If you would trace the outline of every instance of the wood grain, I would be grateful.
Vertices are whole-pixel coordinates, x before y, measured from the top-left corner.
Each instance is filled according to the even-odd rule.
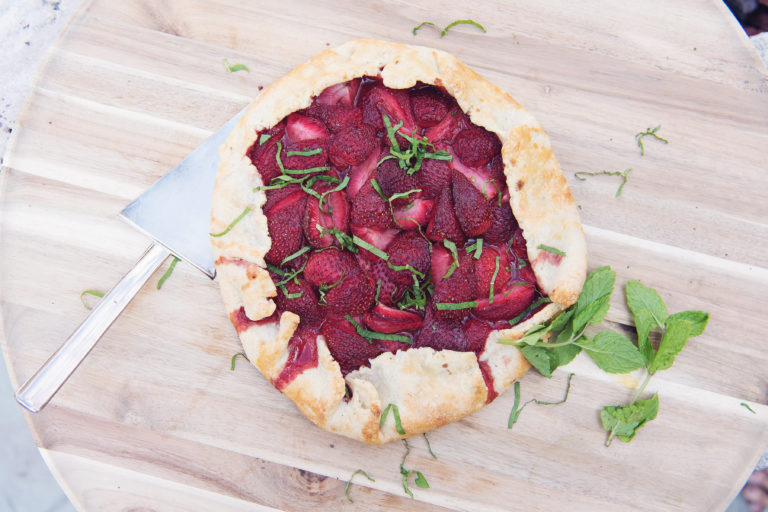
[[[765,298],[768,294],[768,206],[764,165],[768,143],[768,90],[764,68],[721,1],[632,2],[605,8],[597,2],[486,2],[474,7],[438,2],[254,2],[183,0],[163,1],[87,2],[52,49],[36,80],[0,174],[0,280],[4,354],[15,384],[29,377],[85,315],[78,296],[83,289],[107,289],[138,259],[149,241],[117,218],[117,213],[276,78],[324,48],[361,36],[434,46],[453,53],[514,96],[544,123],[582,212],[592,268],[609,263],[620,277],[606,326],[631,332],[631,319],[620,291],[629,278],[657,288],[671,310],[702,309],[713,314],[706,334],[690,342],[673,369],[655,376],[649,390],[661,393],[661,412],[630,445],[616,443],[606,450],[598,416],[601,405],[624,402],[631,395],[639,375],[609,377],[582,356],[550,380],[531,373],[522,381],[523,398],[561,398],[568,370],[576,373],[568,402],[558,407],[529,406],[511,432],[505,428],[513,397],[506,394],[478,414],[429,435],[438,460],[431,459],[421,438],[413,439],[406,467],[422,470],[432,487],[415,490],[415,501],[403,495],[399,469],[403,445],[370,447],[318,430],[248,364],[229,370],[230,357],[241,349],[222,306],[216,283],[181,264],[159,292],[152,281],[120,318],[47,409],[27,419],[44,456],[79,510],[537,510],[720,511],[731,501],[768,441],[768,346]],[[483,22],[487,35],[467,26],[456,27],[443,39],[427,29],[412,37],[411,28],[426,19],[443,25],[460,17]],[[620,197],[614,197],[618,179],[604,176],[577,181],[575,171],[620,170],[634,169]],[[658,123],[669,145],[648,141],[642,157],[633,135]],[[344,482],[357,467],[367,470],[377,481],[355,480],[352,505],[344,496]],[[249,65],[251,73],[226,73],[221,58]],[[738,404],[746,399],[758,413],[754,415]]]

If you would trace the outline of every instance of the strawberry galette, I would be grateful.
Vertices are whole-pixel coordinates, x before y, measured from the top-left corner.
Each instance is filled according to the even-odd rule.
[[[550,318],[576,301],[586,270],[585,242],[575,205],[545,133],[532,116],[507,95],[443,51],[361,39],[321,53],[267,88],[251,105],[222,148],[212,213],[213,246],[224,303],[251,362],[311,420],[324,429],[375,444],[417,434],[453,422],[483,407],[525,373],[530,365],[514,347],[497,343],[498,338],[518,338],[531,326]]]

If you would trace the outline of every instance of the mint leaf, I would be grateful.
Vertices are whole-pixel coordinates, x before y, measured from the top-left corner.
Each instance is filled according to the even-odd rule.
[[[644,365],[643,359],[638,349],[627,337],[612,331],[602,331],[593,338],[583,337],[573,343],[583,348],[596,364],[604,371],[611,373],[626,373],[638,369]]]
[[[535,346],[525,346],[518,349],[523,355],[539,373],[548,378],[551,378],[553,372],[558,366],[557,356],[555,354],[552,349]]]
[[[626,297],[627,303],[634,316],[634,320],[638,335],[638,347],[646,365],[650,364],[654,356],[654,351],[648,337],[651,330],[655,327],[663,329],[668,316],[667,309],[662,299],[655,290],[644,285],[637,281],[628,281],[626,287]]]
[[[582,349],[578,345],[574,344],[565,345],[551,349],[557,359],[558,367],[563,366],[569,363],[580,353]]]
[[[560,314],[556,318],[552,320],[547,328],[547,332],[560,331],[564,329],[568,321],[570,321],[574,313],[574,309],[569,309]]]
[[[628,405],[620,406],[609,406],[603,407],[600,415],[603,428],[610,433],[605,446],[609,446],[614,436],[617,436],[622,442],[629,442],[635,435],[638,429],[642,427],[645,423],[656,418],[658,412],[659,402],[658,396],[656,393],[651,399],[638,401]]]
[[[608,266],[604,266],[592,271],[588,276],[575,306],[575,312],[573,318],[573,332],[580,333],[588,323],[600,323],[603,319],[608,310],[610,298],[615,283],[616,273]]]
[[[666,325],[666,330],[660,343],[658,351],[649,368],[649,373],[652,374],[659,370],[665,370],[671,367],[677,354],[683,349],[687,340],[692,337],[698,336],[705,330],[710,314],[699,311],[684,311],[672,315],[667,318]]]

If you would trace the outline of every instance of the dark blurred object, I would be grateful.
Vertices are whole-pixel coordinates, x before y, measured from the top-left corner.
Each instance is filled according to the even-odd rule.
[[[758,0],[725,0],[726,4],[739,21],[743,24],[749,15],[758,9]]]
[[[753,472],[741,492],[741,496],[745,499],[749,507],[750,512],[762,512],[768,508],[768,469],[765,469]]]
[[[745,31],[749,36],[753,36],[763,32],[768,32],[768,0],[724,0],[725,3],[739,21]]]

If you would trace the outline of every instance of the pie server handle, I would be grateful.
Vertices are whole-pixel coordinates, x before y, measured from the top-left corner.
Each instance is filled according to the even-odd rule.
[[[169,250],[155,242],[144,254],[135,266],[106,294],[92,310],[88,316],[63,344],[45,363],[41,368],[18,389],[15,396],[18,403],[33,413],[42,410],[88,354],[107,330],[135,296],[150,277],[170,254]]]

